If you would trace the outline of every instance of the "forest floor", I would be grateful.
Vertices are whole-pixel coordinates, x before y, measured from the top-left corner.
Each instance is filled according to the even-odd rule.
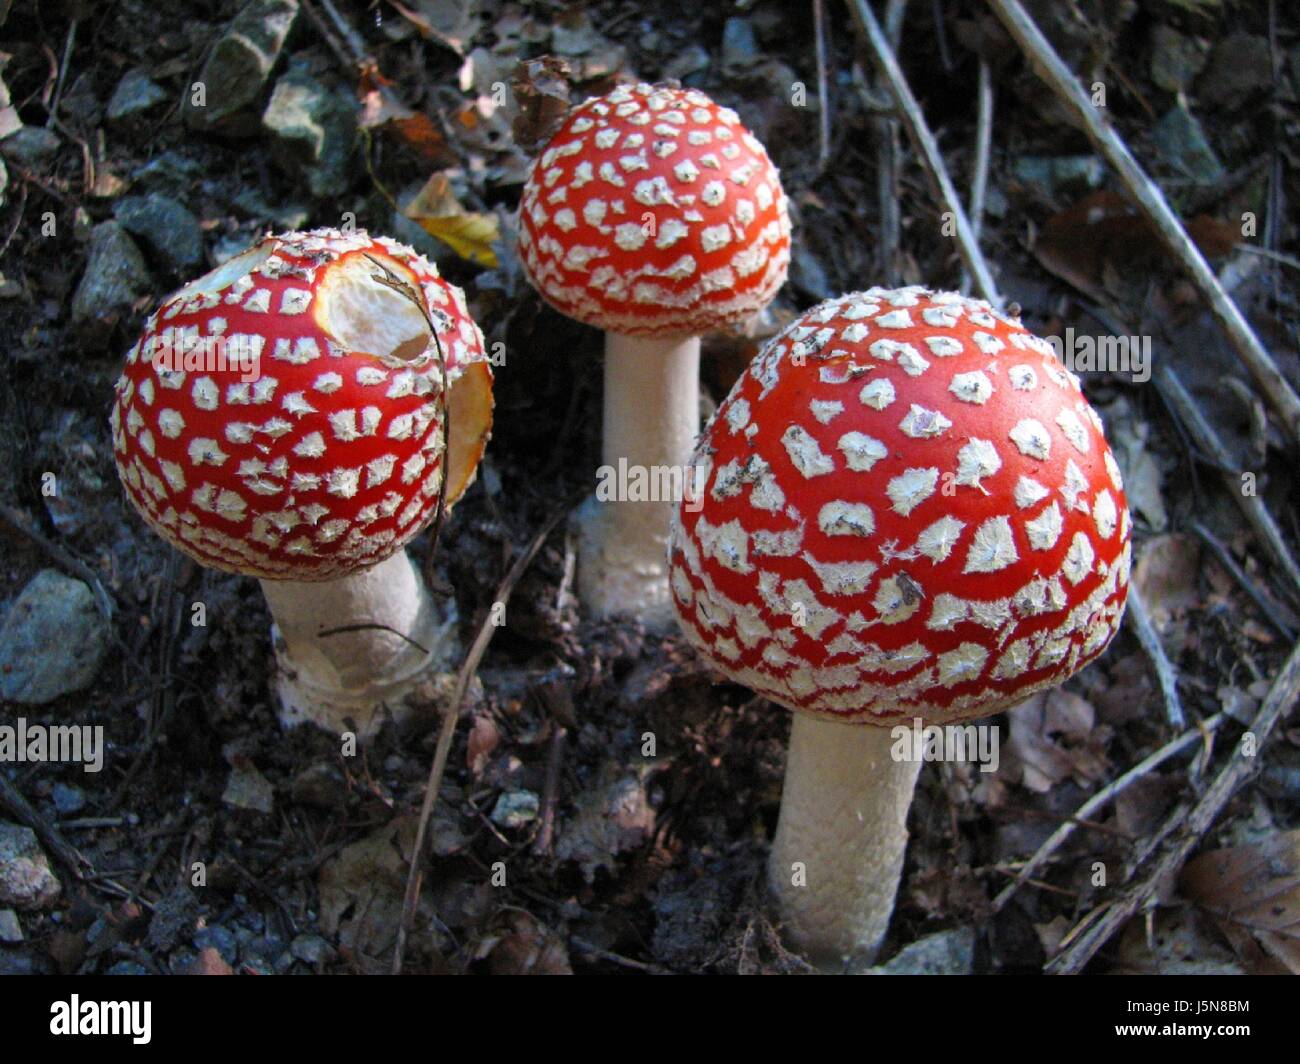
[[[275,723],[268,614],[256,582],[201,569],[158,540],[127,505],[113,466],[107,414],[123,353],[160,297],[268,231],[347,222],[412,243],[464,290],[490,344],[503,343],[493,435],[479,480],[447,520],[432,568],[454,592],[468,646],[510,562],[557,507],[589,490],[599,454],[601,336],[546,309],[523,279],[512,249],[513,218],[536,124],[558,105],[543,84],[519,123],[510,78],[520,60],[561,55],[576,101],[627,78],[680,80],[735,108],[778,163],[791,205],[795,249],[789,284],[750,335],[707,340],[704,389],[718,403],[763,338],[823,297],[891,282],[958,287],[963,271],[915,152],[898,136],[896,247],[883,242],[878,179],[889,104],[841,2],[826,0],[826,60],[818,62],[812,3],[511,3],[504,0],[262,0],[187,4],[0,1],[0,613],[46,568],[100,584],[112,616],[22,650],[53,680],[52,701],[5,701],[0,723],[102,725],[108,746],[101,773],[73,765],[0,764],[0,889],[0,972],[382,972],[390,968],[413,836],[437,733],[437,717],[385,731],[349,758],[331,736]],[[1127,898],[1142,914],[1084,958],[1090,972],[1300,971],[1300,724],[1287,705],[1250,778],[1195,840],[1196,853],[1239,848],[1148,885],[1154,857],[1234,754],[1296,641],[1298,597],[1153,381],[1137,372],[1081,373],[1122,465],[1135,521],[1136,574],[1192,729],[1203,733],[1096,811],[1003,906],[993,902],[1027,858],[1088,799],[1177,736],[1149,656],[1127,626],[1100,662],[1034,705],[997,719],[1004,739],[999,772],[933,764],[920,777],[900,900],[882,956],[897,971],[1038,972],[1101,911]],[[580,619],[570,590],[573,546],[560,525],[522,578],[479,670],[436,802],[407,972],[782,972],[806,967],[781,947],[762,884],[779,802],[789,714],[711,676],[679,639]],[[981,5],[947,1],[907,7],[901,62],[963,196],[975,169],[979,60],[988,61],[995,103],[981,243],[1004,291],[1040,335],[1097,336],[1123,322],[1178,373],[1291,545],[1300,546],[1293,451],[1194,290],[1136,217],[1104,164]],[[1030,4],[1047,34],[1163,188],[1291,382],[1300,381],[1300,12],[1281,3],[1184,0],[1121,4]],[[261,56],[240,66],[217,43],[239,9]],[[188,99],[201,77],[212,94],[198,116]],[[0,669],[11,672],[18,643],[0,647]]]

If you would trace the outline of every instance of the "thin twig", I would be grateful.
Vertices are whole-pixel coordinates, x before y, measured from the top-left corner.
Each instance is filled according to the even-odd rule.
[[[1177,676],[1175,668],[1166,653],[1153,623],[1144,598],[1136,585],[1131,583],[1128,591],[1126,617],[1154,668],[1163,697],[1167,719],[1171,727],[1180,730],[1186,726],[1186,720],[1177,689]]]
[[[1002,300],[986,261],[981,253],[960,199],[948,173],[940,151],[882,29],[865,0],[849,0],[850,10],[866,38],[878,68],[888,84],[904,124],[933,184],[940,203],[951,216],[959,252],[981,296],[995,306],[1000,307]]]
[[[831,118],[827,71],[828,66],[824,0],[812,0],[817,71],[819,115],[818,173],[824,169],[830,158]]]
[[[0,808],[7,816],[31,829],[42,843],[68,871],[80,879],[93,872],[92,864],[65,840],[59,830],[36,810],[8,778],[4,771],[0,769]]]
[[[407,935],[413,922],[421,881],[422,858],[428,826],[435,806],[456,726],[467,691],[485,651],[497,629],[493,613],[489,610],[458,672],[454,689],[446,708],[427,782],[415,839],[412,849],[404,899],[393,956],[392,973],[400,975]],[[546,520],[525,549],[517,558],[497,589],[494,602],[507,603],[518,581],[541,548],[549,534],[569,511],[567,502]]]
[[[978,71],[978,94],[976,138],[969,205],[969,212],[972,230],[977,243],[980,238],[987,191],[987,181],[990,161],[994,107],[994,96],[990,66],[986,59],[980,57]],[[961,291],[968,292],[970,283],[969,273],[963,269]]]
[[[1120,794],[1156,768],[1200,739],[1205,741],[1223,721],[1225,714],[1217,714],[1200,723],[1199,729],[1186,731],[1153,753],[1089,798],[1050,836],[1018,871],[1013,882],[1009,884],[997,895],[992,904],[992,914],[999,912],[1017,891],[1027,883],[1068,840],[1079,826],[1083,826]]]
[[[1074,974],[1082,970],[1097,952],[1135,913],[1151,904],[1163,886],[1170,882],[1240,788],[1255,773],[1268,738],[1280,717],[1292,708],[1300,691],[1300,646],[1296,646],[1286,661],[1248,729],[1254,740],[1253,757],[1238,748],[1196,803],[1190,807],[1180,807],[1165,823],[1157,834],[1163,839],[1172,839],[1145,879],[1129,888],[1122,898],[1091,913],[1067,937],[1071,943],[1048,963],[1045,970],[1052,974]]]
[[[1272,408],[1276,411],[1291,439],[1300,443],[1300,399],[1187,233],[1156,183],[1145,173],[1113,126],[1108,122],[1032,20],[1018,0],[988,0],[1041,79],[1067,104],[1099,152],[1117,173],[1126,190],[1154,228],[1159,239],[1193,281]],[[864,0],[856,0],[857,6],[865,7]]]
[[[1289,623],[1276,606],[1244,571],[1222,542],[1200,521],[1193,520],[1190,527],[1209,548],[1223,567],[1249,596],[1268,621],[1283,638],[1290,642],[1295,641],[1295,633]]]
[[[549,746],[542,798],[538,833],[533,846],[533,854],[539,856],[549,856],[553,843],[555,814],[558,798],[560,772],[567,730],[556,721]]]
[[[892,286],[898,283],[898,251],[901,227],[899,215],[899,178],[900,150],[899,125],[896,118],[887,116],[874,119],[873,124],[877,153],[877,194],[878,198],[880,263],[882,282]],[[901,38],[903,20],[908,0],[889,0],[885,17],[885,32],[892,51],[897,52]]]

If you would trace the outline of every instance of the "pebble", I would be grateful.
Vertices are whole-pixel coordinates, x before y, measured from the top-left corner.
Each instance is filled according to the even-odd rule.
[[[98,611],[88,585],[52,569],[43,569],[25,586],[0,627],[0,699],[26,705],[42,705],[87,686],[93,679],[107,650],[108,627]]]
[[[953,975],[970,974],[973,966],[974,932],[969,928],[958,928],[926,936],[906,946],[885,964],[868,969],[867,974],[902,975]]]
[[[16,913],[11,909],[0,909],[0,941],[9,944],[15,944],[23,941],[23,933]]]
[[[290,951],[293,957],[305,963],[312,965],[329,962],[334,959],[336,952],[332,946],[321,936],[313,934],[303,934],[296,937],[291,944]]]
[[[52,161],[60,146],[60,138],[53,131],[40,126],[26,126],[0,141],[0,152],[17,165],[29,170],[41,170]]]
[[[1166,163],[1184,177],[1198,184],[1214,185],[1224,177],[1225,170],[1209,143],[1200,123],[1181,100],[1153,127],[1154,140]]]
[[[213,925],[200,930],[194,935],[193,942],[195,948],[201,951],[209,949],[215,950],[226,964],[233,965],[236,961],[238,954],[238,941],[235,935],[226,928],[220,925]]]
[[[741,17],[732,17],[727,19],[724,25],[722,44],[722,58],[724,68],[732,71],[749,67],[757,63],[760,57],[753,25],[749,19]]]
[[[500,827],[511,828],[519,827],[536,819],[540,806],[539,798],[536,793],[525,790],[503,793],[499,796],[491,814],[491,820]]]
[[[692,44],[684,49],[663,67],[663,77],[686,82],[691,75],[699,73],[707,69],[710,61],[709,53],[700,44]]]
[[[168,196],[158,193],[152,193],[144,196],[128,196],[118,201],[114,208],[114,216],[130,233],[140,238],[149,250],[175,271],[180,272],[198,267],[204,260],[203,236],[198,219],[183,204]]]
[[[83,810],[86,804],[86,799],[84,793],[80,788],[57,782],[51,787],[51,797],[58,812],[61,816],[70,816]]]
[[[298,14],[298,0],[253,0],[244,6],[212,48],[198,78],[205,90],[203,106],[194,106],[192,94],[186,96],[183,118],[191,128],[230,135],[245,135],[256,130],[256,117],[251,112],[280,56],[284,42]]]
[[[350,99],[324,85],[302,69],[292,69],[278,80],[262,117],[263,125],[278,144],[272,156],[293,175],[305,178],[308,189],[315,198],[325,199],[338,196],[346,190],[356,136],[356,109]]]
[[[274,790],[272,784],[250,763],[241,760],[237,766],[232,769],[221,801],[232,807],[268,815],[274,810]]]
[[[140,68],[134,68],[127,71],[119,81],[107,105],[106,116],[110,123],[143,114],[169,98],[167,92],[149,78],[146,72]]]
[[[48,859],[40,847],[35,834],[30,828],[0,821],[0,905],[27,911],[44,909],[54,902],[61,892],[61,884],[51,869]]]

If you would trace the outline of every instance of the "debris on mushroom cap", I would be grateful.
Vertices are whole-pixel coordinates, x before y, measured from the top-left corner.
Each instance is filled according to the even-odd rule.
[[[664,336],[702,333],[742,322],[766,306],[784,282],[789,261],[790,225],[778,173],[761,144],[741,125],[736,114],[695,90],[640,85],[619,87],[574,109],[534,164],[520,200],[519,254],[530,280],[546,300],[564,314],[598,328],[627,335]]]
[[[432,519],[446,464],[448,505],[471,483],[491,427],[491,377],[481,333],[467,311],[462,291],[439,278],[436,268],[405,245],[358,231],[318,230],[272,236],[170,296],[148,320],[117,384],[111,422],[117,468],[132,502],[158,534],[206,566],[271,579],[328,580],[368,567],[396,552]],[[451,452],[445,463],[441,365],[428,321],[435,323],[450,380]]]
[[[726,676],[790,708],[836,719],[881,723],[918,716],[935,723],[986,715],[1060,682],[1100,654],[1120,626],[1130,568],[1130,518],[1118,467],[1104,438],[1100,420],[1050,345],[981,301],[915,287],[850,294],[811,309],[766,346],[734,386],[701,438],[693,463],[706,469],[703,494],[676,507],[670,539],[671,584],[678,617],[689,640]]]

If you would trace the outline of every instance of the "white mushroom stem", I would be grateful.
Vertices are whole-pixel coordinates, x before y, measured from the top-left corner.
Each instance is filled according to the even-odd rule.
[[[618,488],[616,498],[606,499],[601,490],[579,512],[579,595],[586,612],[600,618],[621,614],[637,617],[652,631],[668,631],[674,625],[667,576],[666,547],[671,509],[693,474],[687,466],[699,428],[699,337],[652,339],[606,333],[601,480]],[[642,485],[654,501],[634,501],[627,496]]]
[[[890,728],[833,722],[796,712],[793,723],[778,827],[769,862],[769,883],[778,900],[783,926],[790,944],[815,964],[834,971],[870,962],[887,930],[901,873],[907,837],[906,820],[920,766],[918,760],[895,760],[890,753],[895,743]]]
[[[362,736],[374,732],[384,718],[384,707],[397,720],[404,716],[403,698],[424,678],[446,667],[455,652],[454,635],[456,617],[454,603],[435,603],[406,552],[401,551],[359,573],[331,582],[260,581],[273,617],[281,721],[286,727],[309,722],[338,734],[355,728]]]

